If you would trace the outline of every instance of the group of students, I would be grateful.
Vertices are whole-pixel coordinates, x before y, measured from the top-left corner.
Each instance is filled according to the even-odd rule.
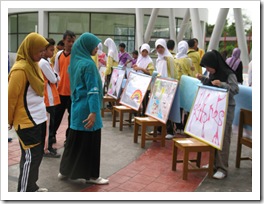
[[[91,33],[85,32],[76,40],[75,34],[71,31],[66,31],[63,36],[63,49],[57,52],[54,58],[54,65],[48,60],[54,56],[54,40],[46,38],[36,33],[30,33],[22,42],[17,52],[17,58],[9,74],[8,95],[8,120],[9,130],[13,127],[17,131],[21,149],[20,172],[18,184],[18,191],[37,191],[41,192],[49,191],[45,188],[40,188],[37,184],[39,168],[43,155],[49,153],[56,157],[60,156],[52,146],[56,139],[56,134],[65,111],[67,109],[69,115],[63,154],[61,160],[58,177],[60,179],[86,179],[86,183],[107,184],[110,180],[100,177],[101,130],[103,126],[100,111],[102,107],[103,89],[101,80],[98,70],[97,59],[103,65],[107,67],[105,75],[110,75],[113,67],[121,63],[123,67],[133,60],[125,50],[125,45],[121,42],[119,54],[112,38],[107,38],[104,43],[108,50],[107,57],[102,51],[102,43],[100,39]],[[190,46],[189,41],[179,41],[177,53],[173,55],[169,50],[165,39],[158,39],[155,43],[157,57],[155,66],[150,55],[150,46],[145,42],[141,47],[137,57],[132,66],[135,71],[151,75],[155,69],[161,77],[167,77],[179,80],[183,74],[198,78],[206,85],[226,88],[230,93],[223,148],[222,151],[217,150],[217,155],[215,161],[215,178],[221,179],[227,176],[228,161],[232,122],[234,115],[235,102],[233,96],[238,93],[238,87],[237,78],[234,72],[225,62],[218,51],[214,50],[204,54],[199,62],[199,66],[205,67],[210,76],[202,75],[201,71],[188,54],[200,54],[199,49]]]

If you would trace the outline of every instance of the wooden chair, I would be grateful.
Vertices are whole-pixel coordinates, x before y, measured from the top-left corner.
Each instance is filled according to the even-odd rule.
[[[247,137],[244,137],[243,135],[243,131],[244,125],[247,125],[252,126],[252,111],[247,110],[243,109],[241,109],[240,112],[239,122],[238,133],[237,151],[236,156],[236,168],[240,168],[240,161],[243,160],[252,160],[252,158],[248,156],[241,156],[242,145],[246,146],[250,148],[252,148],[252,139]]]
[[[137,143],[138,139],[138,136],[141,135],[141,148],[144,148],[145,146],[145,141],[147,140],[151,140],[155,141],[157,140],[161,140],[161,146],[165,147],[165,137],[167,133],[166,126],[166,124],[164,124],[156,119],[151,117],[135,117],[134,120],[134,143]],[[153,126],[154,128],[154,133],[155,134],[151,135],[146,132],[148,126]],[[158,127],[161,126],[162,128],[161,136],[159,138],[157,135],[157,127]],[[138,133],[139,128],[141,125],[141,134]]]
[[[182,176],[183,180],[187,180],[187,178],[188,172],[199,171],[206,171],[208,172],[208,176],[210,179],[213,175],[213,170],[214,160],[215,148],[211,146],[194,138],[176,138],[174,139],[173,140],[173,151],[172,166],[172,170],[176,172],[176,164],[179,163],[183,163],[183,172]],[[201,168],[200,166],[201,162],[201,153],[203,152],[209,152],[209,162],[208,167]],[[196,159],[189,159],[189,153],[191,152],[195,152],[198,154],[197,155]],[[178,153],[178,149],[182,151],[183,151],[183,159],[181,160],[177,159]],[[193,165],[192,161],[196,163],[196,165]],[[191,167],[193,168],[189,168],[189,164]]]
[[[118,100],[108,95],[105,95],[103,98],[102,104],[103,102],[103,108],[101,110],[101,116],[104,117],[104,113],[107,112],[111,112],[112,114],[113,110],[113,106],[116,105],[117,101]],[[107,107],[107,103],[111,103],[112,107],[110,108]]]
[[[117,106],[113,106],[112,124],[112,127],[116,127],[116,122],[119,122],[119,130],[122,131],[124,125],[128,125],[130,127],[135,124],[132,121],[132,114],[139,113],[139,112],[129,107],[123,105],[119,105]],[[129,117],[126,121],[124,118],[124,114],[127,113],[129,114]],[[117,117],[119,114],[119,119],[117,119]]]

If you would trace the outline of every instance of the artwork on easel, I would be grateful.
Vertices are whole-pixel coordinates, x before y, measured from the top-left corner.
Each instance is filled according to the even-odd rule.
[[[145,114],[154,118],[160,121],[165,124],[167,122],[171,107],[172,104],[174,99],[178,84],[178,82],[179,81],[166,78],[156,78],[156,79],[152,88],[152,92],[147,106],[146,112]]]
[[[108,88],[107,94],[111,96],[116,99],[119,99],[121,93],[122,83],[123,80],[125,76],[125,71],[121,69],[114,68],[112,71],[112,73],[110,81]]]
[[[105,73],[106,67],[100,67],[99,72],[101,79],[102,83],[102,87],[104,87],[105,83],[105,78],[106,80]]]
[[[200,86],[198,90],[191,110],[186,124],[184,132],[189,135],[198,139],[220,150],[222,149],[223,140],[225,128],[226,117],[228,105],[228,98],[229,94],[227,90],[214,87],[206,86]]]
[[[142,102],[144,98],[148,88],[151,80],[151,76],[135,72],[131,71],[129,75],[124,89],[121,96],[120,103],[129,107],[133,109],[138,111]]]

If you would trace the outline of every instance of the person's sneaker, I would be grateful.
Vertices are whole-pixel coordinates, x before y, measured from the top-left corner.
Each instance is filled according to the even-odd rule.
[[[58,179],[61,180],[66,180],[67,178],[67,176],[63,175],[60,173],[58,173]]]
[[[209,164],[206,164],[201,167],[203,168],[209,168]]]
[[[60,158],[61,155],[57,153],[51,152],[50,151],[48,152],[43,154],[43,157],[56,158]]]
[[[218,179],[220,180],[225,178],[226,176],[226,174],[220,171],[217,171],[213,176],[213,178]]]
[[[109,180],[107,179],[101,178],[103,177],[99,177],[96,179],[92,179],[86,180],[86,183],[90,183],[102,185],[110,183],[109,182]]]
[[[172,139],[176,136],[169,134],[168,134],[164,137],[167,139]]]
[[[56,154],[57,154],[57,149],[55,148],[48,148],[48,151],[53,153]]]
[[[48,192],[48,189],[46,188],[39,188],[39,189],[34,192]]]
[[[154,135],[154,131],[152,131],[147,134],[151,135]],[[157,135],[160,135],[162,133],[159,131],[157,131]]]

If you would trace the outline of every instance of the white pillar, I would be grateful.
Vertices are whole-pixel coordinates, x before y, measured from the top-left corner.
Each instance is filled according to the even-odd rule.
[[[199,42],[199,46],[202,47],[204,47],[204,40],[202,34],[202,30],[200,21],[199,12],[198,8],[190,8],[190,14],[191,20],[193,31],[193,37],[197,38]]]
[[[243,20],[242,15],[241,8],[234,8],[234,14],[235,22],[236,32],[238,43],[238,47],[239,47],[241,51],[241,55],[240,58],[243,64],[243,66],[247,68],[249,63],[249,57],[247,49],[247,43],[246,39],[245,30],[243,24]],[[243,70],[246,71],[247,73],[247,70]]]
[[[159,10],[159,8],[153,8],[152,11],[151,15],[149,19],[148,26],[147,24],[146,30],[144,36],[144,42],[147,43],[150,41],[151,34],[153,30],[154,26],[154,24],[156,20]]]
[[[184,34],[186,31],[187,30],[190,17],[190,12],[189,8],[187,8],[182,22],[180,28],[177,38],[177,42],[180,42],[183,38]]]
[[[219,44],[222,32],[223,31],[226,20],[227,15],[229,10],[229,8],[221,8],[218,15],[213,31],[211,37],[208,47],[207,51],[214,49],[218,49]]]
[[[176,23],[174,15],[174,8],[170,8],[169,23],[170,39],[174,40],[175,41],[175,50],[177,46],[176,45],[177,45],[176,34]]]
[[[45,13],[43,9],[40,9],[38,13],[38,24],[37,29],[38,27],[38,33],[44,36],[44,37],[48,37],[48,14],[46,11]]]
[[[142,10],[142,8],[137,8],[135,9],[136,11],[136,37],[135,50],[138,50],[139,48],[143,43],[143,28],[144,18]]]

